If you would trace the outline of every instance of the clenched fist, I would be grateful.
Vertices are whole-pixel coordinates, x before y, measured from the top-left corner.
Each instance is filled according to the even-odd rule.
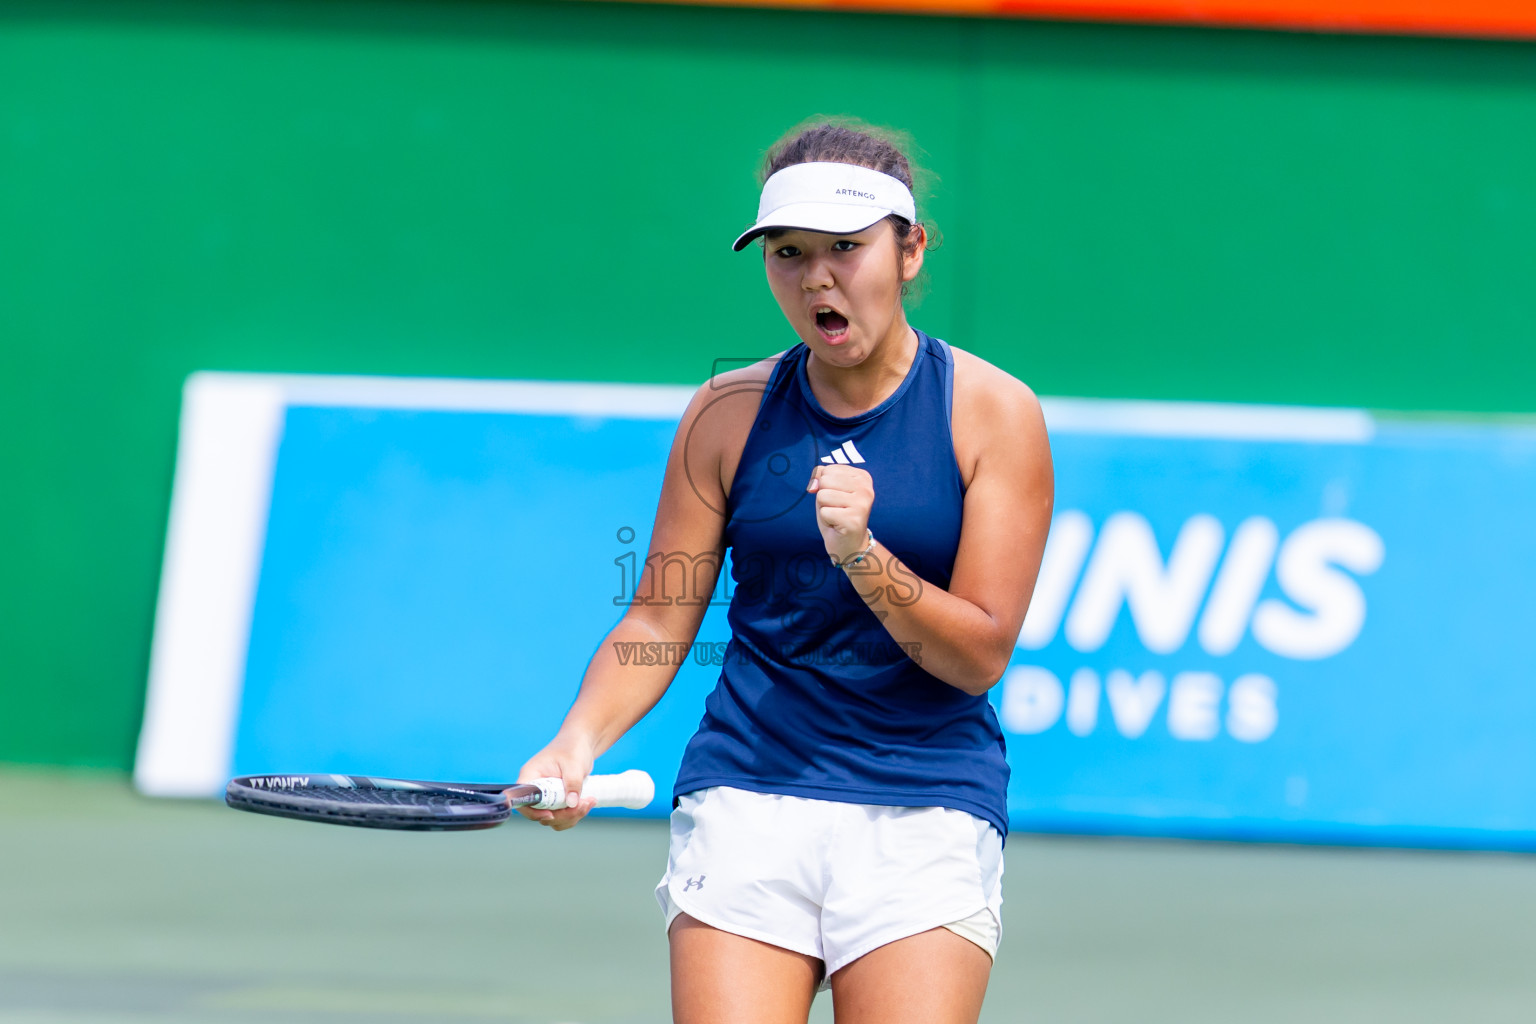
[[[850,465],[817,465],[807,486],[807,492],[815,494],[817,523],[823,538],[827,553],[841,563],[864,552],[867,545],[869,516],[874,499],[873,479],[869,471]]]

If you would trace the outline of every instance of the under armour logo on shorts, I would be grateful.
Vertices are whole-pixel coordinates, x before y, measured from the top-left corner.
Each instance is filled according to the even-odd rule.
[[[696,889],[701,890],[706,876],[701,874],[696,880],[690,877],[685,880],[684,892],[691,890]]]

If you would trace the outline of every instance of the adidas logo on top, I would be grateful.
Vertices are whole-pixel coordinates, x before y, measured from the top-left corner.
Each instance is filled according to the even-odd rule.
[[[824,464],[858,464],[866,461],[854,445],[851,439],[843,443],[839,448],[834,449],[830,455],[822,456],[820,462]]]

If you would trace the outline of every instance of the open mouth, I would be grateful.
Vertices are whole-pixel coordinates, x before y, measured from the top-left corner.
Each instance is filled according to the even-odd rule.
[[[829,306],[818,306],[814,314],[816,324],[823,337],[830,341],[839,340],[846,336],[850,324],[846,317]]]

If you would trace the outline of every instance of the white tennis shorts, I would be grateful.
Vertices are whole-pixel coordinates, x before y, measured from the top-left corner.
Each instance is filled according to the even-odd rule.
[[[946,927],[994,955],[1001,936],[1002,838],[994,826],[964,811],[942,807],[901,808],[758,793],[728,787],[713,787],[685,795],[672,813],[668,869],[655,890],[668,928],[683,911],[706,925],[818,958],[826,964],[823,986],[835,971],[884,944],[939,927]]]

